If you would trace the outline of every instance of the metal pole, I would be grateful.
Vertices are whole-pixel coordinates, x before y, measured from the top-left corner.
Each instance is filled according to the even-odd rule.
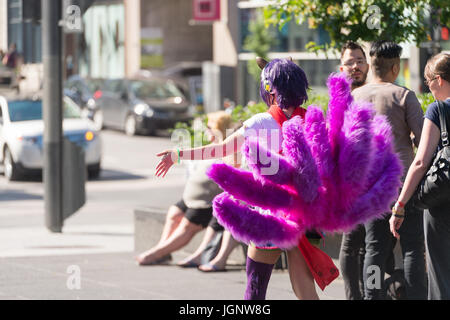
[[[60,20],[62,9],[60,0],[42,0],[42,34],[44,74],[43,111],[44,127],[44,151],[43,178],[45,193],[44,197],[45,203],[45,220],[47,228],[53,232],[62,232],[63,219],[62,208],[62,48],[61,43],[62,35],[62,31],[58,24]]]

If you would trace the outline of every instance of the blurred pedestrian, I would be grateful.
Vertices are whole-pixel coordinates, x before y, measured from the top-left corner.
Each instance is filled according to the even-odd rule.
[[[377,114],[385,115],[392,126],[392,134],[394,138],[395,150],[400,156],[405,169],[404,176],[414,157],[413,145],[419,145],[423,122],[423,112],[416,96],[411,90],[394,84],[400,72],[400,59],[402,48],[394,42],[378,41],[371,45],[370,53],[373,76],[371,82],[353,91],[354,98],[358,101],[368,101],[373,103]],[[396,239],[390,234],[389,225],[389,213],[384,218],[378,219],[365,224],[366,236],[365,235],[366,252],[363,271],[365,290],[365,299],[369,300],[376,299],[384,299],[386,290],[384,283],[385,270],[387,261],[392,252]],[[399,232],[401,236],[400,241],[403,257],[403,264],[406,283],[407,299],[426,299],[426,284],[424,250],[423,217],[423,212],[409,203],[405,209],[410,217]],[[411,138],[411,132],[414,136],[412,144]]]
[[[363,268],[365,251],[365,230],[363,225],[359,225],[357,228],[349,232],[343,233],[341,246],[339,256],[340,267],[342,276],[344,281],[346,300],[362,300],[364,293]],[[342,48],[341,55],[341,62],[340,71],[346,73],[352,80],[352,91],[366,84],[367,75],[369,70],[369,66],[367,62],[366,55],[363,49],[359,44],[349,40]]]
[[[215,232],[219,232],[223,230],[222,226],[212,219],[212,201],[216,195],[220,194],[222,191],[215,183],[206,176],[206,171],[214,161],[192,161],[190,165],[189,175],[184,190],[182,200],[169,208],[161,237],[157,245],[139,255],[136,259],[140,265],[147,265],[164,263],[172,259],[169,254],[187,245],[195,235],[203,229],[208,227],[209,232],[206,232],[199,250],[202,251],[213,237]],[[218,143],[224,139],[227,130],[231,124],[231,117],[223,111],[208,114],[208,131],[210,139],[212,143]],[[198,264],[193,262],[187,261],[184,266],[196,267]]]
[[[210,272],[225,271],[228,258],[231,253],[239,244],[239,242],[235,240],[231,234],[228,230],[224,230],[221,243],[220,250],[214,258],[208,262],[200,265],[198,269],[203,272]]]
[[[231,253],[239,243],[232,236],[229,231],[225,230],[221,231],[216,231],[212,226],[208,226],[202,242],[196,251],[177,264],[178,266],[185,267],[198,267],[199,270],[205,272],[214,272],[225,271],[228,258]],[[214,216],[212,219],[211,225],[218,223],[216,218]]]
[[[18,65],[18,63],[19,55],[17,51],[17,47],[15,43],[12,43],[9,48],[8,52],[6,53],[2,59],[2,63],[7,67],[11,69],[16,69]]]
[[[450,200],[443,204],[424,211],[424,225],[428,282],[428,299],[435,300],[450,300]],[[390,226],[392,234],[401,240],[404,236],[402,232],[407,224],[417,223],[415,215],[404,209],[408,206],[415,190],[430,166],[434,153],[442,147],[440,118],[437,101],[427,107],[420,143],[416,155],[408,171],[403,188],[392,210],[393,215],[390,220]],[[426,65],[424,74],[427,84],[435,99],[442,101],[447,114],[446,125],[450,128],[448,118],[450,111],[450,54],[440,53],[431,58]]]
[[[0,62],[3,66],[3,59],[5,55],[4,51],[1,49],[0,50]]]

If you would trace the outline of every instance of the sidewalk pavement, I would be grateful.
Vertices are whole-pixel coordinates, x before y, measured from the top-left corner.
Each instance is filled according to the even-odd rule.
[[[89,300],[93,299],[104,300],[116,299],[123,300],[135,299],[152,300],[242,300],[246,281],[245,266],[229,264],[227,272],[203,273],[195,269],[184,269],[173,265],[190,253],[181,250],[173,255],[172,265],[140,267],[134,261],[133,226],[110,225],[66,226],[63,234],[52,234],[42,227],[2,229],[0,233],[0,300],[9,299],[56,299],[69,300],[76,299]],[[296,298],[291,288],[288,271],[274,270],[266,296],[268,300],[295,300]],[[345,299],[343,282],[340,276],[323,292],[317,287],[320,299],[337,300]]]

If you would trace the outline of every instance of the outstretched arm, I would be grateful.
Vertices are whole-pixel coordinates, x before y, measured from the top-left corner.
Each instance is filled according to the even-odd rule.
[[[158,157],[162,157],[156,168],[156,173],[154,174],[158,177],[162,176],[164,177],[172,165],[179,160],[205,160],[222,158],[237,153],[240,149],[244,142],[244,137],[240,131],[236,131],[221,143],[208,145],[196,148],[181,150],[167,150],[157,154]]]

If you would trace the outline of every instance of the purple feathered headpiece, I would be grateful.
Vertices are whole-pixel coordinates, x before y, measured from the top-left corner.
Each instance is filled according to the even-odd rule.
[[[316,229],[327,232],[348,231],[360,224],[383,216],[390,209],[390,205],[396,197],[401,186],[402,166],[398,156],[393,149],[390,125],[384,116],[375,115],[371,104],[354,102],[351,95],[350,80],[343,74],[332,74],[328,80],[330,100],[326,118],[318,106],[309,106],[305,118],[295,117],[283,124],[283,156],[268,151],[254,139],[248,139],[244,145],[243,152],[247,159],[251,172],[240,170],[224,164],[214,164],[207,174],[226,191],[216,197],[213,204],[214,214],[220,223],[229,230],[236,239],[246,242],[264,243],[270,242],[282,248],[294,247],[306,230]],[[278,172],[273,175],[262,175],[263,164],[254,161],[256,152],[278,160]],[[256,207],[266,210],[270,214],[261,214],[261,210]]]
[[[308,82],[304,71],[290,59],[275,59],[269,62],[268,62],[258,57],[258,65],[263,69],[261,74],[260,93],[261,97],[266,104],[270,107],[270,94],[276,92],[277,94],[277,102],[281,109],[292,107],[298,107],[304,103],[308,98],[307,94]]]

